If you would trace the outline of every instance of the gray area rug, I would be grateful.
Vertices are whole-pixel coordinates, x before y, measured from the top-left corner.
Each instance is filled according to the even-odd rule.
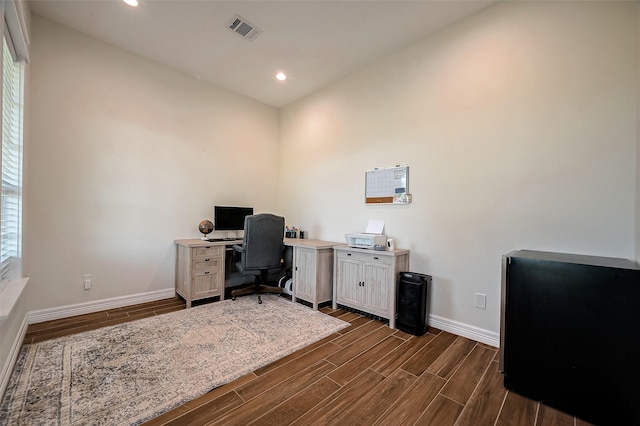
[[[237,378],[255,370],[346,327],[348,323],[277,296],[263,295],[263,304],[257,304],[255,296],[240,297],[235,301],[227,300],[70,336],[23,346],[0,407],[0,425],[98,425],[139,424]]]

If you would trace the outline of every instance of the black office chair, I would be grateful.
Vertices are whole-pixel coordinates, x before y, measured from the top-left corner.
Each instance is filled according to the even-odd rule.
[[[232,291],[231,295],[233,300],[238,296],[254,293],[258,293],[258,302],[262,303],[260,292],[271,293],[283,293],[283,288],[267,286],[269,271],[281,268],[281,263],[283,248],[283,242],[285,222],[283,217],[267,213],[245,216],[243,246],[234,245],[233,249],[241,254],[241,259],[236,264],[236,269],[246,275],[256,275],[254,286]]]

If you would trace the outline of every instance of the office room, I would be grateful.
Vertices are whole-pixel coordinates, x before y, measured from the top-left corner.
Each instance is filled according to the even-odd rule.
[[[173,68],[126,49],[126,38],[136,33],[123,31],[118,41],[124,48],[56,22],[75,2],[33,2],[23,5],[29,36],[29,63],[25,66],[22,275],[29,280],[9,315],[2,319],[0,350],[1,381],[6,386],[28,325],[124,306],[175,297],[176,238],[199,239],[198,222],[210,218],[215,204],[244,206],[284,216],[287,224],[304,230],[307,238],[344,244],[346,233],[363,232],[370,219],[384,220],[384,233],[398,248],[410,250],[410,271],[431,275],[428,324],[435,329],[476,342],[496,352],[500,344],[502,255],[522,249],[626,259],[640,263],[640,4],[635,1],[487,1],[467,15],[353,69],[295,99],[287,98],[287,85],[306,77],[292,73],[285,82],[273,84],[270,76],[246,85],[272,85],[272,104],[229,89],[190,72],[190,67]],[[368,204],[364,203],[366,170],[408,164],[410,204]],[[173,43],[146,46],[152,54],[178,57],[190,47],[178,32]],[[265,14],[268,1],[239,3],[236,13],[251,19],[253,9]],[[339,43],[323,21],[308,28],[325,28],[327,48]],[[96,16],[86,13],[85,29],[107,25]],[[331,65],[308,60],[317,72],[332,72]],[[274,60],[270,44],[260,54],[264,61]],[[476,307],[476,294],[486,295],[486,308]],[[131,12],[151,14],[154,2]],[[210,66],[203,51],[198,53],[199,67]],[[92,275],[91,289],[84,290],[83,276]],[[251,42],[261,46],[259,37],[252,42],[238,40],[238,51]],[[209,25],[204,17],[193,25]]]

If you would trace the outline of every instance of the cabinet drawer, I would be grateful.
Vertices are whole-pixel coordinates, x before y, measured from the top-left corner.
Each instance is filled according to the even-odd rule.
[[[376,254],[375,251],[370,254],[368,253],[352,252],[344,251],[339,251],[336,256],[340,259],[350,259],[358,261],[375,262],[382,264],[388,265],[392,265],[394,260],[392,256],[388,256]]]
[[[223,286],[223,281],[220,276],[216,274],[195,276],[194,275],[192,283],[192,292],[193,299],[197,299],[221,295],[221,290]]]
[[[218,271],[222,263],[222,257],[210,257],[212,258],[207,258],[193,261],[193,275],[201,275],[215,271]]]
[[[193,259],[197,259],[218,256],[222,255],[223,246],[205,246],[203,247],[196,247],[192,249],[192,255]]]

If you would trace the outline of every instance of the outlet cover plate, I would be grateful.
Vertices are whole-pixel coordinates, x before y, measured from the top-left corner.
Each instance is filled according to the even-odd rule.
[[[482,309],[486,309],[486,294],[479,293],[475,293],[475,307]]]

